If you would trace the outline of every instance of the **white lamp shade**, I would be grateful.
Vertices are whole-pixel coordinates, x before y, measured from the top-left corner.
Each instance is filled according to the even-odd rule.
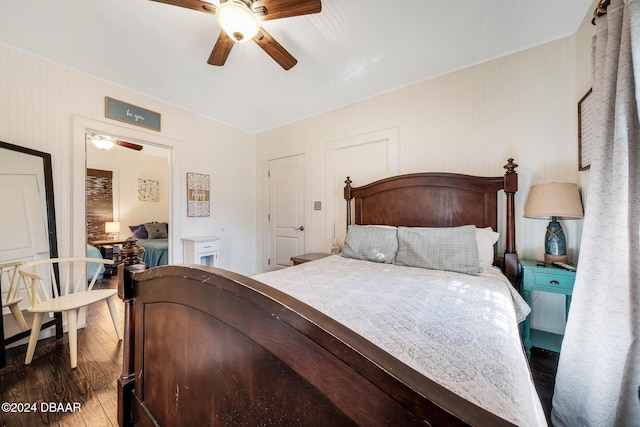
[[[559,219],[576,219],[583,218],[583,212],[581,200],[577,184],[572,183],[551,183],[547,184],[533,185],[530,190],[524,212],[524,217],[530,218],[545,219],[552,217],[556,217]]]
[[[105,222],[105,233],[110,234],[115,234],[120,232],[120,223],[118,222]]]
[[[254,37],[258,32],[260,27],[257,19],[253,12],[244,4],[235,3],[233,0],[229,0],[217,7],[216,14],[217,21],[224,31],[234,40],[240,42],[246,41]]]

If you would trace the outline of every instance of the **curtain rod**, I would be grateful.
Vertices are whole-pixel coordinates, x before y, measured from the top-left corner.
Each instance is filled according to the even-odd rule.
[[[595,20],[599,17],[606,15],[607,11],[607,7],[609,6],[610,2],[610,0],[600,0],[596,8],[593,13],[592,25],[595,25]]]

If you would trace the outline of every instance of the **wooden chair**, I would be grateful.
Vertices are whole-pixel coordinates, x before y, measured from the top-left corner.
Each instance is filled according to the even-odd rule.
[[[3,284],[3,277],[7,277],[8,287],[5,296],[2,300],[2,308],[8,307],[15,319],[21,331],[26,331],[28,327],[19,305],[23,298],[20,295],[20,283],[18,271],[18,266],[22,265],[22,261],[12,261],[14,262],[0,263],[0,284]]]
[[[112,264],[113,260],[90,258],[55,258],[26,263],[20,266],[18,270],[23,279],[32,304],[28,311],[34,313],[34,317],[25,361],[27,365],[31,363],[38,339],[44,313],[60,312],[67,317],[71,369],[77,368],[77,321],[79,309],[100,301],[106,300],[119,340],[122,340],[122,334],[118,320],[114,299],[117,289],[108,289],[92,290],[102,269],[95,268],[95,264]]]

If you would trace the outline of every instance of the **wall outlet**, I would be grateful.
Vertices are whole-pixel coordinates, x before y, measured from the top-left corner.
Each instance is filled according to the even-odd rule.
[[[321,201],[314,201],[314,210],[318,211],[321,210]]]

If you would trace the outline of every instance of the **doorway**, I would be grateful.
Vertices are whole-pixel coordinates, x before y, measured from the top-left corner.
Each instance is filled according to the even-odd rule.
[[[82,117],[73,116],[73,174],[75,182],[86,182],[87,152],[86,133],[112,135],[127,141],[131,141],[144,147],[142,151],[148,153],[162,153],[164,167],[167,172],[166,184],[163,189],[166,193],[167,206],[164,211],[170,225],[168,232],[168,263],[179,263],[182,258],[181,242],[180,237],[181,232],[180,215],[182,206],[181,201],[184,195],[180,179],[181,175],[181,141],[160,136],[145,130],[140,130]],[[85,185],[73,187],[73,213],[71,243],[72,247],[70,253],[75,254],[85,254],[87,250],[86,209],[86,194]],[[118,169],[119,173],[114,173],[114,204],[113,211],[118,214],[112,219],[121,223],[121,235],[129,237],[129,221],[125,215],[125,208],[119,204],[126,196],[120,193],[124,191],[138,193],[137,176],[135,184],[125,186],[116,184],[115,180],[121,181],[121,175],[125,168],[121,165]],[[139,162],[126,167],[134,172],[141,170]]]
[[[169,223],[169,171],[168,150],[149,146],[136,141],[142,149],[139,151],[116,145],[108,149],[97,148],[92,142],[92,134],[87,138],[86,155],[86,211],[87,235],[90,241],[99,241],[106,240],[123,241],[130,237],[136,228],[147,223]]]
[[[269,211],[268,215],[269,233],[269,253],[267,265],[269,270],[276,270],[293,265],[290,258],[304,253],[305,248],[304,193],[305,179],[304,166],[305,162],[304,154],[269,160]]]

